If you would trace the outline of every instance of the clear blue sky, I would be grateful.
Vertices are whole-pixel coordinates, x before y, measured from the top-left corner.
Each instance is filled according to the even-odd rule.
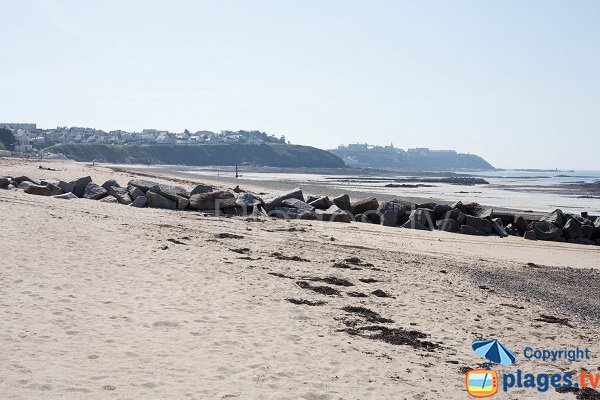
[[[174,131],[190,130],[257,129],[286,136],[291,142],[326,148],[357,141],[403,147],[428,147],[480,154],[497,167],[600,169],[600,1],[325,1],[58,1],[2,0],[2,33],[0,37],[0,120],[8,122],[35,122],[45,128],[66,125],[97,127],[103,130],[156,128]]]

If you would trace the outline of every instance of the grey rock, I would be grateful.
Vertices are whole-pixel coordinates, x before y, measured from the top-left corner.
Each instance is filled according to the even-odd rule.
[[[479,230],[472,226],[468,225],[462,225],[459,230],[459,233],[463,234],[472,235],[482,236],[486,235],[486,233]]]
[[[11,181],[16,183],[16,186],[18,186],[23,182],[28,182],[39,185],[40,183],[40,182],[30,178],[26,176],[21,176],[17,177],[13,177]]]
[[[188,198],[184,197],[178,197],[177,202],[177,209],[180,210],[186,210],[190,203],[190,201]]]
[[[535,232],[537,239],[542,240],[554,240],[558,238],[563,234],[560,228],[552,223],[547,221],[540,221],[536,222],[531,222],[531,229]]]
[[[457,220],[462,213],[460,210],[456,209],[449,209],[445,214],[438,218],[436,219],[452,219]],[[437,216],[437,211],[436,213],[436,218]]]
[[[213,192],[196,194],[190,197],[190,202],[189,207],[193,210],[206,210],[217,211],[217,208],[221,210],[238,207],[234,194],[230,192],[218,191]]]
[[[419,208],[435,210],[436,206],[437,208],[437,203],[432,202],[428,202],[426,203],[418,204],[417,208]]]
[[[302,190],[300,188],[296,188],[286,192],[280,194],[282,201],[288,199],[296,199],[300,200],[304,202],[304,198]]]
[[[409,220],[405,222],[402,226],[403,228],[421,230],[430,230],[427,226],[420,223],[418,221],[414,219],[412,221],[409,217]]]
[[[213,187],[209,185],[199,184],[191,191],[190,196],[192,195],[206,193],[212,192],[214,191]]]
[[[104,197],[108,194],[107,190],[100,186],[92,182],[89,182],[86,186],[83,197],[87,199],[96,200],[98,200]]]
[[[267,215],[273,217],[288,219],[294,219],[313,220],[317,219],[317,214],[313,211],[309,210],[305,210],[292,207],[276,207],[275,209],[270,211]]]
[[[273,210],[277,207],[281,207],[283,199],[282,198],[279,194],[273,194],[265,197],[261,197],[260,201],[261,199],[262,206],[267,213]]]
[[[384,226],[389,226],[393,227],[398,225],[399,217],[399,213],[393,210],[385,210],[381,215],[380,223]],[[357,214],[360,215],[365,215],[363,214]]]
[[[52,184],[49,184],[45,186],[39,185],[34,184],[29,182],[22,182],[19,186],[26,186],[24,189],[25,193],[34,195],[47,196],[53,196],[63,194],[63,191],[58,187]]]
[[[70,192],[66,193],[60,194],[59,195],[51,196],[54,198],[68,200],[78,199],[78,197],[72,193]]]
[[[109,195],[105,197],[104,197],[98,201],[106,203],[112,203],[117,204],[118,202],[117,198],[113,196]]]
[[[582,234],[583,232],[583,237],[587,239],[593,239],[594,237],[595,227],[592,225],[585,224],[581,226]]]
[[[134,200],[130,205],[130,206],[138,208],[142,208],[146,207],[147,203],[147,198],[145,195],[141,195],[134,199]]]
[[[491,217],[492,219],[499,218],[502,222],[505,227],[515,222],[515,215],[512,213],[504,211],[493,210]]]
[[[560,209],[556,209],[556,210],[549,214],[543,217],[540,221],[544,221],[552,223],[561,229],[563,228],[566,222],[566,219],[564,214]]]
[[[317,219],[323,221],[338,222],[342,222],[349,223],[351,219],[349,214],[345,211],[335,205],[333,205],[326,210],[322,210],[318,209],[314,212],[316,212]]]
[[[508,234],[505,228],[504,228],[502,220],[499,218],[495,218],[491,220],[491,224],[492,232],[500,236],[501,237],[506,237],[509,235]]]
[[[74,188],[72,192],[79,198],[83,198],[88,183],[92,182],[92,180],[90,176],[85,176],[72,181],[70,183],[74,185]]]
[[[491,221],[494,211],[492,208],[488,208],[481,210],[481,211],[477,216],[482,219],[486,219]]]
[[[133,186],[138,188],[143,191],[142,192],[146,193],[150,190],[151,190],[155,193],[159,193],[161,192],[159,184],[155,182],[144,180],[136,179],[128,181],[128,186]]]
[[[375,211],[379,208],[379,203],[375,197],[369,197],[371,198],[362,199],[353,203],[352,204],[352,214],[364,214],[369,211]]]
[[[582,237],[578,237],[580,238],[571,239],[567,239],[567,242],[576,244],[589,245],[595,245],[596,243],[595,241]]]
[[[322,197],[323,196],[309,195],[305,198],[306,203],[310,204],[312,202]]]
[[[575,219],[569,219],[564,225],[562,231],[566,239],[576,239],[584,236],[582,229],[582,224]]]
[[[436,228],[439,230],[450,232],[458,232],[460,228],[460,226],[456,220],[455,219],[447,218],[448,219],[437,220],[436,223]]]
[[[520,234],[517,228],[511,223],[506,226],[505,229],[508,235],[513,236],[520,236]]]
[[[261,203],[260,199],[255,196],[251,194],[246,192],[241,192],[243,193],[239,193],[236,199],[236,204],[243,208],[250,209],[257,207],[261,205]]]
[[[444,218],[447,214],[453,210],[451,206],[443,204],[437,204],[433,209],[436,215],[436,219],[444,219]],[[456,219],[456,217],[452,218],[452,217],[449,218]]]
[[[419,208],[419,209],[411,211],[410,216],[409,214],[408,222],[414,221],[421,225],[427,226],[427,227],[431,228],[435,227],[435,222],[436,220],[434,211],[430,209],[423,209]]]
[[[333,202],[327,196],[323,196],[317,198],[312,201],[307,201],[308,203],[309,204],[315,208],[325,210],[333,205]]]
[[[73,193],[75,189],[75,184],[71,182],[58,181],[57,186],[65,193],[69,193],[69,192]]]
[[[130,194],[132,199],[135,199],[140,196],[144,196],[146,194],[140,188],[133,186],[128,186],[127,190]]]
[[[406,213],[405,207],[398,203],[390,201],[387,201],[380,204],[376,212],[382,217],[380,223],[385,226],[397,226],[400,221],[400,216]]]
[[[515,219],[514,224],[513,224],[518,231],[521,237],[522,236],[523,236],[528,229],[528,224],[526,220],[521,216],[517,216]]]
[[[491,222],[489,220],[476,217],[470,215],[466,215],[465,225],[470,226],[486,234],[491,234],[493,230]]]
[[[119,183],[115,180],[114,179],[110,179],[103,183],[102,186],[105,190],[110,191],[108,190],[112,187],[116,187],[118,188],[120,187]]]
[[[157,208],[173,210],[177,210],[177,204],[176,202],[150,190],[146,194],[148,207],[153,208]]]
[[[179,186],[160,184],[159,185],[160,192],[156,192],[169,199],[173,201],[177,201],[179,197],[189,198],[191,193],[184,188]]]
[[[314,212],[315,208],[312,206],[302,201],[295,198],[289,198],[291,199],[286,199],[282,201],[282,206],[285,207],[289,207],[297,209],[302,211],[309,212]]]
[[[350,211],[352,210],[352,206],[350,200],[350,198],[348,194],[343,194],[341,195],[336,197],[332,199],[332,203],[342,210],[346,211]]]
[[[11,181],[12,180],[6,177],[0,177],[0,187],[7,187]]]
[[[535,232],[532,230],[527,230],[524,234],[524,239],[531,240],[537,240],[537,236]]]
[[[127,190],[125,188],[113,186],[111,186],[107,189],[108,195],[115,197],[120,204],[129,205],[133,200],[131,196]]]

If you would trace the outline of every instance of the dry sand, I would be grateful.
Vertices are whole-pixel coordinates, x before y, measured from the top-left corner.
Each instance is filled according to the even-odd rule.
[[[598,269],[600,250],[596,247],[527,241],[518,238],[472,237],[442,232],[425,232],[371,225],[213,217],[198,213],[135,208],[83,199],[68,201],[0,190],[0,399],[462,399],[466,399],[463,367],[475,367],[482,362],[469,347],[475,338],[497,338],[518,354],[518,367],[534,373],[587,368],[595,371],[599,366]],[[98,183],[113,177],[124,185],[133,175],[102,167],[68,162],[43,162],[58,171],[37,170],[39,163],[0,158],[0,175],[27,175],[33,178],[68,179],[90,174]],[[527,346],[551,349],[589,347],[595,359],[585,363],[524,361],[521,352]],[[544,393],[520,389],[496,398],[576,398],[573,394]],[[372,325],[395,329],[397,344],[365,337],[381,331],[366,331],[359,328]],[[346,306],[367,308],[394,322],[370,322]],[[309,290],[306,286],[335,288],[340,294],[329,296]],[[568,319],[568,325],[538,321],[544,314]],[[348,280],[353,286],[341,286],[316,280],[331,277]],[[326,303],[316,306],[292,304],[287,298]],[[351,257],[359,258],[364,264],[339,263]],[[370,294],[379,289],[393,297],[384,298]],[[495,368],[498,372],[514,371],[515,366]],[[349,292],[361,292],[369,297],[350,297]],[[299,261],[280,259],[295,256]]]

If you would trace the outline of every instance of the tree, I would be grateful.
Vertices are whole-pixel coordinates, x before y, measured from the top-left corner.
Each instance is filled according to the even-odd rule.
[[[0,128],[0,143],[2,143],[6,149],[10,150],[14,150],[15,146],[17,143],[17,141],[12,131],[7,129],[2,128],[1,130]]]

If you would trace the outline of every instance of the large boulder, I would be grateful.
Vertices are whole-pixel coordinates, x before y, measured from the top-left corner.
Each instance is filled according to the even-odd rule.
[[[75,189],[75,185],[73,182],[69,182],[59,181],[56,185],[65,193],[69,193],[69,192],[73,193]]]
[[[405,222],[402,226],[404,228],[420,230],[430,230],[428,226],[422,224],[415,219],[410,220],[412,219],[409,218],[409,220]]]
[[[532,230],[527,230],[526,232],[525,230],[524,236],[523,234],[524,239],[531,240],[538,240],[536,233]]]
[[[566,222],[566,219],[564,213],[559,209],[557,209],[545,216],[539,221],[542,221],[549,222],[555,225],[561,229],[563,228]]]
[[[115,186],[110,186],[107,190],[109,196],[115,197],[120,204],[129,205],[133,200],[131,196],[128,191],[124,188]]]
[[[456,220],[454,219],[449,218],[445,219],[437,220],[435,224],[436,224],[436,228],[439,230],[450,232],[458,232],[460,228],[460,226]]]
[[[380,215],[380,223],[385,226],[397,226],[400,221],[400,216],[406,213],[406,209],[398,203],[394,202],[387,201],[380,204],[377,210],[377,214]]]
[[[293,207],[277,207],[266,214],[269,216],[286,219],[296,219],[313,220],[317,219],[317,214],[313,211],[305,209],[300,209]]]
[[[136,200],[135,199],[140,196],[145,196],[145,192],[140,189],[140,188],[133,186],[128,186],[127,190],[130,194],[132,199]]]
[[[173,201],[178,201],[179,197],[189,198],[191,193],[184,188],[179,186],[174,186],[170,185],[160,184],[159,187],[160,191],[159,192],[162,196],[167,198]]]
[[[513,224],[515,221],[515,216],[514,214],[510,212],[504,211],[493,210],[491,214],[491,218],[493,219],[498,218],[502,221],[503,226],[508,226],[509,224]]]
[[[27,185],[24,189],[25,193],[36,195],[45,196],[53,196],[63,194],[63,191],[59,187],[52,184],[48,184],[44,186],[34,184],[29,182],[23,181],[19,186],[19,187]]]
[[[414,221],[421,225],[431,228],[431,229],[435,227],[436,216],[434,211],[430,209],[422,209],[421,208],[411,211],[410,216],[409,214],[408,222]]]
[[[16,186],[18,186],[23,182],[28,182],[33,183],[39,185],[40,183],[40,182],[30,178],[26,176],[20,176],[18,177],[14,177],[12,178],[12,182],[16,183]]]
[[[158,183],[150,181],[138,179],[133,179],[135,180],[130,180],[128,183],[128,187],[131,186],[139,188],[142,192],[146,193],[150,190],[151,190],[155,193],[160,193],[161,191]]]
[[[309,204],[315,208],[325,210],[330,207],[334,204],[329,198],[328,196],[323,196],[312,200],[313,201],[307,201],[308,203]]]
[[[509,235],[508,234],[505,228],[504,228],[502,220],[499,218],[494,218],[491,220],[491,224],[492,232],[500,236],[501,237],[506,237]]]
[[[322,221],[337,222],[344,222],[349,223],[351,219],[349,214],[345,211],[335,205],[333,205],[326,210],[322,210],[318,209],[315,210],[317,218]]]
[[[129,205],[132,207],[139,208],[143,208],[147,206],[147,198],[145,195],[141,195],[134,199],[134,201]]]
[[[516,216],[513,225],[518,231],[520,236],[523,236],[528,229],[528,224],[526,220],[525,220],[523,216]]]
[[[286,199],[282,201],[282,206],[284,207],[288,207],[298,209],[298,210],[310,213],[314,212],[315,208],[312,206],[302,201],[295,198],[289,198],[291,199]]]
[[[148,207],[153,208],[157,208],[173,210],[177,210],[177,204],[176,202],[150,190],[146,194]]]
[[[578,220],[574,219],[569,219],[564,225],[562,231],[566,239],[576,239],[584,236],[582,229],[582,224]]]
[[[491,223],[488,219],[484,219],[476,217],[470,215],[466,215],[465,225],[470,226],[486,234],[491,234],[493,229]]]
[[[350,198],[348,194],[343,194],[341,195],[336,197],[332,199],[333,204],[340,208],[341,209],[347,211],[352,211],[352,206],[350,200]]]
[[[581,228],[583,235],[584,238],[589,239],[594,239],[594,235],[595,229],[593,225],[587,224],[582,224]]]
[[[102,186],[105,190],[110,191],[108,190],[112,187],[120,187],[119,183],[115,180],[114,179],[110,179],[103,183]]]
[[[189,207],[193,210],[208,210],[215,211],[218,209],[224,210],[222,209],[236,208],[237,206],[236,200],[234,194],[230,192],[220,191],[213,192],[196,194],[190,197],[190,202]]]
[[[505,228],[505,232],[506,231],[508,235],[513,236],[520,236],[520,234],[517,228],[511,223],[512,224],[508,224]]]
[[[83,198],[94,200],[98,200],[103,198],[104,197],[108,194],[107,190],[100,186],[92,182],[89,182],[86,186],[85,190],[84,191]]]
[[[538,221],[536,222],[532,222],[530,225],[536,236],[540,240],[547,240],[545,241],[555,240],[561,237],[562,233],[561,229],[553,223],[546,221]]]
[[[279,193],[271,194],[267,196],[261,198],[262,206],[266,212],[272,211],[277,207],[281,207],[283,200],[290,199],[294,198],[299,200],[304,201],[304,197],[301,188],[297,188],[290,191],[283,193]]]
[[[179,210],[186,210],[188,207],[190,203],[190,201],[188,198],[184,197],[178,197],[176,202],[178,211]]]
[[[436,219],[443,219],[447,214],[447,213],[452,211],[453,210],[451,206],[443,204],[437,204],[433,209],[435,213],[436,217]],[[455,219],[457,218],[453,218],[451,219]]]
[[[85,190],[88,184],[88,183],[92,182],[92,180],[90,176],[84,176],[86,177],[81,177],[69,182],[74,185],[74,188],[72,192],[78,197],[81,198],[85,197],[84,196]]]
[[[0,177],[0,187],[6,187],[10,184],[11,180],[10,178],[6,177]]]
[[[486,235],[486,233],[479,230],[472,226],[468,225],[462,225],[459,230],[459,233],[463,234],[481,236]]]
[[[351,205],[353,215],[354,214],[364,214],[370,211],[376,211],[379,206],[378,200],[374,197],[369,197],[371,198],[362,199],[355,202]]]
[[[114,196],[108,195],[99,200],[101,202],[108,203],[112,203],[117,204],[118,202],[118,201]]]
[[[199,184],[190,192],[190,198],[192,195],[199,194],[213,192],[214,190],[214,188],[213,187],[209,185]]]
[[[247,209],[252,209],[261,205],[261,203],[260,199],[253,195],[249,193],[245,192],[240,192],[242,193],[239,193],[236,199],[236,204],[241,207]]]
[[[280,196],[282,200],[282,201],[288,199],[296,199],[300,200],[304,202],[304,198],[303,194],[302,189],[298,188],[296,188],[287,192],[281,193]]]

